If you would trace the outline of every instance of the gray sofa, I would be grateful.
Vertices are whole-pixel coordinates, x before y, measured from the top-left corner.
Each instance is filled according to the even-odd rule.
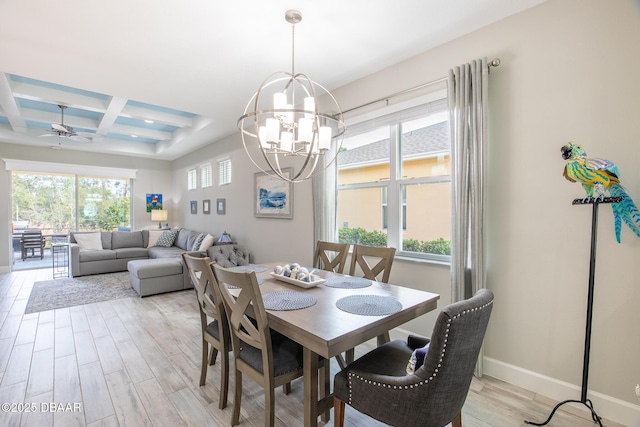
[[[230,267],[250,264],[250,254],[244,247],[233,244],[215,245],[202,252],[190,250],[201,233],[182,228],[178,232],[172,247],[147,247],[149,242],[149,230],[126,232],[101,232],[102,250],[89,250],[81,251],[75,236],[82,232],[71,232],[69,240],[70,272],[71,277],[125,271],[130,270],[132,285],[141,296],[181,289],[193,288],[187,271],[182,266],[181,253],[186,252],[194,256],[208,256],[214,261],[225,267]],[[135,261],[130,267],[129,261]],[[156,261],[162,259],[167,262]],[[138,277],[139,273],[145,277]],[[141,290],[141,280],[143,285]]]

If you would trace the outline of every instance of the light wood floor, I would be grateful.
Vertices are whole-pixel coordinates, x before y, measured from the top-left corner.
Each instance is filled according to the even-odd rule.
[[[51,268],[0,274],[0,403],[13,403],[15,412],[0,411],[0,426],[134,426],[230,426],[231,404],[224,410],[218,410],[219,364],[209,368],[207,385],[198,387],[200,368],[200,332],[195,297],[192,290],[143,298],[129,298],[25,315],[24,311],[34,281],[51,279]],[[524,419],[543,421],[556,403],[528,391],[488,377],[473,382],[463,413],[463,426],[502,427],[524,426]],[[284,395],[279,388],[276,392],[276,426],[302,426],[303,387],[300,379],[292,383],[292,394]],[[245,379],[240,426],[264,426],[263,391],[249,379]],[[549,426],[594,426],[590,420],[559,410]],[[346,426],[377,426],[382,424],[346,407]],[[18,405],[26,404],[36,411],[28,412]],[[358,347],[357,354],[367,350],[364,344]],[[332,360],[332,373],[337,372],[337,364]],[[614,427],[619,425],[605,420],[603,424]],[[233,395],[233,381],[231,381],[230,399]],[[582,412],[565,405],[571,412]]]

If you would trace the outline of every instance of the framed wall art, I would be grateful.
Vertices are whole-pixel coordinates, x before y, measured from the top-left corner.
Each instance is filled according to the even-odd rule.
[[[210,200],[203,200],[203,214],[210,214],[211,212],[211,208],[210,204],[211,204]]]
[[[190,204],[190,213],[193,214],[197,214],[197,205],[198,205],[197,201],[191,201]]]
[[[163,209],[162,200],[162,194],[155,194],[147,193],[146,196],[146,210],[149,214],[152,210],[161,210]]]
[[[263,172],[255,173],[255,217],[270,218],[293,219],[293,183],[271,176]],[[292,168],[286,168],[282,170],[288,178],[292,176]]]
[[[224,215],[226,212],[226,199],[222,198],[221,199],[217,199],[217,214]]]

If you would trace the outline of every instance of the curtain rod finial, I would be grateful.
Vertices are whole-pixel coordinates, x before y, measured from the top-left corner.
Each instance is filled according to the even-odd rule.
[[[499,66],[501,62],[499,58],[496,58],[489,62],[489,67],[497,67]]]

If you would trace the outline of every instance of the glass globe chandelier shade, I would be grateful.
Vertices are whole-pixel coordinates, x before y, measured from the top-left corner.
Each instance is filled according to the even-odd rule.
[[[244,148],[251,161],[261,170],[269,175],[291,182],[301,182],[325,170],[336,158],[342,143],[342,137],[346,129],[340,108],[336,100],[329,91],[302,73],[295,74],[294,69],[293,40],[292,42],[292,72],[275,72],[265,79],[247,104],[243,114],[238,120]],[[285,19],[294,25],[302,19],[299,11],[288,11],[285,15]],[[329,113],[320,111],[321,99]],[[289,174],[283,169],[293,165],[293,173]],[[292,30],[292,40],[296,39]]]

